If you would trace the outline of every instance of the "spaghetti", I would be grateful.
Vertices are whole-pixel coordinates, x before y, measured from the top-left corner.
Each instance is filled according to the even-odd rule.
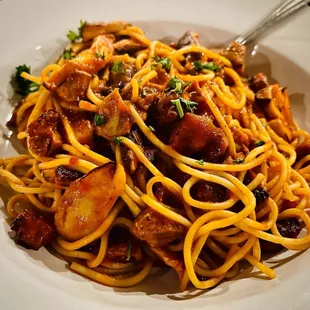
[[[240,262],[244,260],[272,279],[277,274],[264,263],[264,252],[286,249],[303,250],[310,247],[310,220],[307,211],[310,195],[309,185],[310,137],[292,121],[287,90],[277,85],[269,85],[263,73],[247,79],[243,72],[244,47],[234,43],[222,52],[217,53],[199,44],[197,34],[188,32],[177,44],[167,44],[147,39],[142,30],[120,21],[106,24],[82,24],[79,35],[57,62],[44,68],[38,78],[25,71],[18,77],[39,84],[38,89],[24,98],[15,110],[10,124],[16,126],[19,139],[27,146],[29,154],[1,159],[0,176],[17,193],[8,200],[7,210],[18,240],[35,249],[48,244],[68,261],[72,270],[88,278],[108,286],[127,287],[137,284],[147,277],[155,261],[162,260],[179,274],[181,291],[188,289],[190,282],[198,289],[211,288],[224,279],[233,277],[240,272]],[[306,231],[298,238],[303,226]]]

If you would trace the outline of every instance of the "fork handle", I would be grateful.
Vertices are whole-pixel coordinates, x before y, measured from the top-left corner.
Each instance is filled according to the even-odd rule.
[[[275,7],[268,15],[253,28],[249,31],[235,39],[235,41],[239,43],[244,45],[252,41],[260,36],[268,30],[273,26],[287,17],[291,16],[296,13],[303,9],[309,5],[310,5],[310,1],[308,0],[299,1],[291,0],[286,0],[281,2],[279,6]]]

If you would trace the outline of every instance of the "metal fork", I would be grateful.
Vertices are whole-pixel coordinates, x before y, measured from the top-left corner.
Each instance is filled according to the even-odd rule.
[[[305,8],[310,5],[310,0],[284,0],[276,7],[257,25],[249,31],[244,34],[239,36],[235,41],[239,43],[244,45],[257,38],[264,33],[271,27],[285,18],[294,14]]]

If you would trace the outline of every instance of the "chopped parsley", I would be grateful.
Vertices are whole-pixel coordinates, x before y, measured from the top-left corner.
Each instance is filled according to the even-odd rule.
[[[29,93],[37,91],[40,87],[40,84],[32,82],[28,80],[27,80],[20,75],[24,72],[31,74],[30,73],[31,69],[29,65],[28,67],[26,64],[16,67],[16,72],[13,78],[16,84],[15,88],[15,92],[20,95],[24,97],[28,95]]]
[[[121,61],[116,61],[114,62],[113,62],[111,70],[114,73],[124,73],[124,69],[123,67],[124,63]]]
[[[99,114],[95,114],[94,121],[95,126],[99,126],[105,123],[105,119],[104,116],[103,116]]]
[[[202,63],[201,61],[195,61],[193,62],[194,68],[198,71],[202,71],[200,70],[206,69],[212,71],[217,71],[221,69],[221,67],[217,65],[213,62]]]
[[[184,113],[181,103],[180,99],[175,99],[177,100],[171,100],[171,103],[175,105],[178,113],[179,117],[182,118],[184,117]]]
[[[128,240],[128,249],[127,254],[126,261],[129,261],[131,259],[132,249],[132,245],[131,240]]]
[[[265,143],[265,141],[260,140],[262,141],[258,141],[254,143],[255,147],[259,147],[264,145]]]
[[[166,91],[174,92],[178,94],[182,94],[183,93],[183,89],[187,87],[191,84],[191,82],[187,82],[185,83],[180,79],[177,77],[175,76],[169,81],[167,90]]]
[[[185,105],[186,109],[192,113],[193,113],[193,110],[195,110],[197,105],[199,104],[193,101],[187,100],[183,98],[180,98],[181,103],[183,103]]]
[[[117,137],[115,136],[113,140],[115,143],[119,145],[120,143],[121,145],[122,139],[121,137]]]
[[[72,53],[73,53],[73,51],[70,47],[70,49],[65,49],[63,53],[62,58],[66,60],[70,60],[75,57]]]
[[[77,34],[71,30],[70,29],[67,35],[67,38],[72,42],[73,42],[78,39],[80,38],[78,34]]]
[[[196,160],[196,164],[197,163],[201,165],[204,165],[204,160],[200,159],[201,160]]]
[[[153,132],[155,131],[154,127],[150,126],[148,126],[149,130]]]
[[[68,32],[67,37],[71,42],[73,42],[83,37],[82,36],[83,29],[86,23],[85,21],[80,20],[80,27],[78,29],[78,33],[75,32],[71,30]]]
[[[168,71],[170,70],[171,66],[171,59],[169,58],[161,58],[157,56],[154,56],[154,60],[159,64],[163,67],[162,68]]]
[[[86,24],[86,21],[80,20],[80,27],[78,28],[80,36],[82,36],[83,29]]]
[[[173,77],[169,82],[169,90],[172,92],[178,93],[179,94],[183,92],[182,87],[182,80],[181,80],[178,78],[177,77]]]
[[[187,100],[183,98],[177,98],[179,99],[171,100],[171,103],[175,105],[178,112],[180,118],[182,118],[184,116],[184,112],[182,106],[182,104],[185,105],[185,109],[190,112],[193,113],[193,110],[195,110],[198,103],[197,103],[193,101]]]
[[[240,164],[244,162],[244,159],[240,158],[236,158],[238,159],[234,160],[235,163]]]
[[[101,54],[97,52],[95,53],[95,57],[102,59],[105,59],[105,55],[104,52]]]

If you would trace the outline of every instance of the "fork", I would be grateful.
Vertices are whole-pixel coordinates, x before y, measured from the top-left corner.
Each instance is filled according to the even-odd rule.
[[[235,41],[239,43],[244,45],[252,41],[260,36],[277,23],[281,21],[285,18],[293,15],[310,5],[310,0],[284,0],[276,7],[260,22],[253,28],[249,31],[239,36]]]

